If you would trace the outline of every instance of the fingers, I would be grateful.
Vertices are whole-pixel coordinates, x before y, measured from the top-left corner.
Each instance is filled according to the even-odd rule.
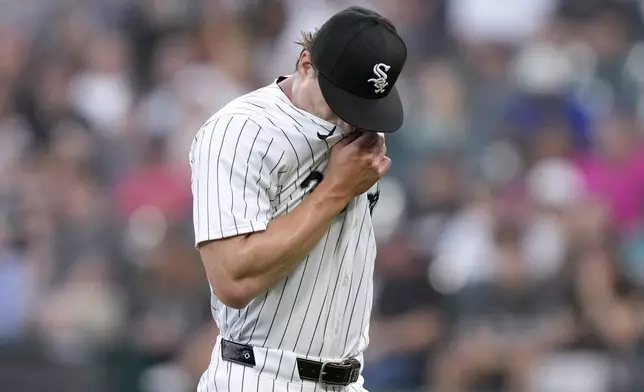
[[[361,161],[365,168],[371,168],[372,174],[376,174],[379,177],[389,170],[392,161],[386,156],[387,152],[387,147],[385,143],[385,138],[383,134],[374,132],[365,132],[357,130],[351,133],[338,142],[333,148],[339,147],[341,149],[348,146],[355,150],[348,153]]]
[[[376,156],[380,159],[381,159],[386,156],[387,151],[387,147],[384,141],[384,138],[381,138],[378,143],[374,146],[373,151]]]
[[[366,154],[365,158],[371,162],[371,167],[380,178],[389,168],[391,164],[391,160],[386,156],[387,150],[384,137],[382,134],[369,132],[363,139],[358,138],[357,143],[363,143],[360,147],[362,153]],[[365,142],[370,144],[365,146]]]
[[[362,132],[360,136],[355,140],[355,143],[358,148],[362,150],[368,150],[372,149],[375,145],[379,143],[380,136],[378,134],[371,132]]]
[[[377,168],[379,176],[382,176],[388,171],[391,166],[391,160],[390,158],[385,156],[379,163]]]
[[[335,144],[340,148],[351,144],[356,146],[359,150],[379,153],[384,145],[384,134],[357,130],[349,134]]]
[[[352,143],[358,137],[352,133],[344,137],[333,146],[335,148],[341,148],[346,146]]]

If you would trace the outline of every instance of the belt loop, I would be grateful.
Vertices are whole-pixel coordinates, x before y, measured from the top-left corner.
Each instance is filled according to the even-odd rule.
[[[257,365],[256,364],[254,352],[254,348],[252,346],[246,345],[241,344],[224,339],[221,339],[221,355],[223,359],[240,364],[245,366],[249,366],[253,367]]]

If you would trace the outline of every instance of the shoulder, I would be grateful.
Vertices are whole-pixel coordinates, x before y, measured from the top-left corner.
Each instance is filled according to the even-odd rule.
[[[253,91],[239,97],[231,101],[214,114],[204,123],[203,128],[212,127],[217,123],[221,121],[236,120],[244,120],[257,126],[263,128],[263,134],[274,136],[281,133],[280,122],[280,117],[281,113],[276,103],[279,99],[277,92],[279,88],[274,84]]]
[[[262,110],[249,110],[244,107],[251,103],[262,102],[253,97],[249,97],[253,100],[246,100],[232,103],[214,114],[204,123],[196,136],[191,149],[191,160],[194,160],[196,149],[208,151],[220,151],[219,155],[224,156],[243,155],[247,161],[254,165],[265,166],[271,170],[275,167],[281,171],[287,171],[294,162],[289,145],[284,138],[284,134]],[[206,154],[202,151],[201,155]]]
[[[255,90],[241,96],[231,101],[218,111],[215,115],[229,114],[252,115],[256,116],[265,114],[267,112],[272,110],[276,96],[275,90],[278,86],[274,85],[270,85]]]
[[[275,85],[268,86],[251,92],[232,101],[217,112],[203,125],[207,128],[213,128],[216,122],[220,128],[222,120],[227,123],[230,119],[233,124],[245,123],[249,126],[254,126],[262,129],[259,138],[272,140],[281,149],[286,151],[286,155],[294,159],[292,136],[295,130],[292,125],[297,122],[283,108],[285,104],[279,94],[279,88]]]

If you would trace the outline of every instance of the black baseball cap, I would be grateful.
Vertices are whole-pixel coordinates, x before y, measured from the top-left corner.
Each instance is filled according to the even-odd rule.
[[[395,85],[406,61],[407,51],[405,44],[390,21],[372,10],[355,6],[347,8],[331,17],[317,32],[311,51],[313,65],[317,69],[320,88],[326,102],[336,115],[349,124],[362,130],[392,133],[399,129],[403,122],[404,112],[400,98]]]

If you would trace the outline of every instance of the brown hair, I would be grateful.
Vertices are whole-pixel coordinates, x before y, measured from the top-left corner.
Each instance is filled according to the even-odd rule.
[[[302,47],[302,50],[312,50],[313,45],[315,41],[317,35],[318,29],[316,29],[316,30],[312,32],[307,32],[303,31],[302,30],[300,39],[296,42],[298,45]]]
[[[307,51],[311,52],[317,35],[318,30],[317,28],[312,32],[308,32],[302,31],[299,39],[295,43],[299,45],[302,49],[300,56],[303,51]],[[296,71],[299,64],[299,56],[296,65]]]

